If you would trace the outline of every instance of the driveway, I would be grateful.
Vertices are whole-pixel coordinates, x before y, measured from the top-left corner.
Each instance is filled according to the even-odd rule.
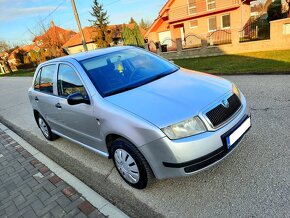
[[[154,217],[163,215],[169,217],[287,217],[290,213],[290,105],[290,76],[272,76],[226,76],[225,78],[235,82],[242,90],[246,96],[251,109],[253,126],[251,130],[244,139],[240,147],[222,163],[206,171],[190,177],[164,180],[156,182],[147,189],[142,191],[132,189],[121,180],[112,162],[61,138],[53,143],[45,141],[35,123],[27,96],[27,90],[31,83],[32,78],[0,78],[0,120],[10,127],[37,148],[83,181],[128,214],[135,217]]]

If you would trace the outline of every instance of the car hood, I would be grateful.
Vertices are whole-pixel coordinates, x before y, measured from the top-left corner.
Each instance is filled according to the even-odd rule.
[[[104,98],[114,104],[149,121],[160,128],[185,120],[196,115],[204,108],[232,89],[232,84],[228,81],[222,78],[206,74],[184,69],[181,69],[176,72],[147,84],[131,90]]]

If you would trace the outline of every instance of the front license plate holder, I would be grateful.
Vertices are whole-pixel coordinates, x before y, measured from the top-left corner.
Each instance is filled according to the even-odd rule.
[[[223,138],[228,150],[235,146],[236,142],[250,129],[251,125],[251,117],[247,116],[245,119],[231,130],[230,129],[230,133],[226,133],[228,134],[224,137]]]

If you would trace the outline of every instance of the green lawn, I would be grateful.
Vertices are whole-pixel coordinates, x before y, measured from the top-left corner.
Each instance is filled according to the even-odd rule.
[[[272,51],[260,52],[246,53],[235,55],[227,55],[211,57],[196,58],[186,59],[182,59],[174,60],[174,63],[182,67],[189,69],[216,74],[279,74],[286,73],[290,74],[290,50],[284,50],[282,51]]]
[[[32,77],[34,75],[34,71],[28,70],[20,70],[16,71],[12,73],[4,74],[0,74],[0,77]]]

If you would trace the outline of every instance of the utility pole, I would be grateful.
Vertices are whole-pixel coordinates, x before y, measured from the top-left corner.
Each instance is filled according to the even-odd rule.
[[[73,9],[77,24],[78,24],[78,27],[81,35],[83,47],[84,49],[84,51],[88,51],[88,50],[85,39],[82,29],[81,25],[77,11],[76,6],[74,0],[71,0],[72,5]]]

